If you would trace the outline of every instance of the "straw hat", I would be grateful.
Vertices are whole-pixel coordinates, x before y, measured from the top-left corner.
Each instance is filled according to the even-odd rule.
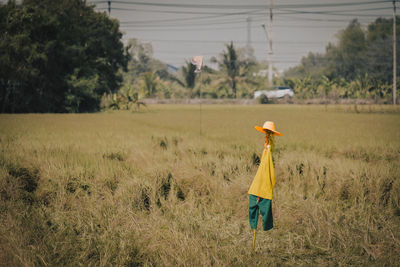
[[[270,121],[266,121],[263,126],[264,127],[256,126],[255,125],[255,129],[258,131],[263,132],[261,133],[266,133],[266,130],[268,130],[274,133],[274,135],[280,136],[284,135],[276,130],[274,122]]]

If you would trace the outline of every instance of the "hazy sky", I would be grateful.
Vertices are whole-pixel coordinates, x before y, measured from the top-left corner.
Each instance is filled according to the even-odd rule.
[[[250,22],[250,37],[255,56],[259,61],[267,59],[268,47],[267,39],[261,24],[268,25],[270,0],[130,0],[115,1],[111,0],[111,17],[116,18],[120,21],[125,41],[131,38],[136,38],[144,42],[151,42],[153,46],[154,57],[178,67],[182,65],[194,55],[204,55],[206,65],[212,56],[216,56],[224,50],[226,44],[232,41],[236,47],[246,47],[248,36],[248,18]],[[324,52],[326,45],[330,42],[336,42],[335,34],[348,25],[349,21],[355,18],[365,27],[379,16],[389,18],[393,16],[393,1],[353,0],[273,0],[273,27],[272,34],[274,58],[274,65],[280,72],[299,63],[300,59],[310,51],[315,52]],[[96,10],[106,11],[108,6],[107,1],[97,0],[88,0],[88,3],[96,3]]]

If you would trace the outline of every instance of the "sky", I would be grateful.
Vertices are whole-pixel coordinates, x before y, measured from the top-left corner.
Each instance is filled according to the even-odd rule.
[[[119,20],[124,37],[124,43],[131,38],[136,38],[141,41],[151,43],[153,47],[154,57],[166,63],[179,67],[192,57],[196,55],[204,55],[206,65],[211,65],[210,58],[219,54],[225,50],[225,46],[232,41],[235,47],[244,47],[249,43],[254,50],[254,55],[258,61],[267,60],[269,48],[266,34],[262,26],[264,24],[268,30],[270,24],[269,19],[270,6],[272,1],[272,56],[273,66],[280,72],[298,64],[303,56],[311,52],[323,53],[328,42],[336,43],[336,36],[339,31],[347,26],[351,20],[357,18],[364,28],[378,17],[392,18],[393,14],[393,6],[392,1],[354,0],[249,0],[151,0],[125,0],[121,1],[111,0],[111,12],[110,16]],[[96,10],[107,11],[108,7],[107,1],[93,0],[87,2],[96,4]]]
[[[336,43],[336,33],[346,27],[352,19],[357,18],[364,28],[378,17],[392,18],[393,14],[393,6],[392,1],[382,0],[252,0],[123,0],[111,0],[111,11],[110,16],[120,21],[120,28],[124,35],[123,39],[125,43],[131,38],[135,38],[143,42],[152,44],[154,57],[166,63],[179,67],[196,55],[204,55],[205,64],[212,66],[210,58],[218,55],[225,50],[225,46],[232,41],[235,47],[239,48],[244,47],[249,43],[254,50],[254,55],[258,61],[268,60],[268,40],[262,25],[269,27],[269,16],[271,1],[273,6],[272,35],[272,56],[273,66],[280,72],[299,64],[301,58],[311,52],[323,53],[328,42]],[[96,5],[96,11],[108,12],[108,1],[100,0],[86,0]]]

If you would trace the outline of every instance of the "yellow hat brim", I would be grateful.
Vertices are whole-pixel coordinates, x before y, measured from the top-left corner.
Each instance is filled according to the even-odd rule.
[[[258,132],[259,131],[263,133],[266,133],[266,130],[268,130],[274,133],[274,135],[281,136],[283,136],[283,134],[277,131],[265,128],[259,126],[255,126],[255,128]]]

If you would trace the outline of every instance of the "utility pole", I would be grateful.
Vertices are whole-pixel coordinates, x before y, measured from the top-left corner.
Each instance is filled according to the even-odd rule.
[[[110,16],[111,10],[111,0],[108,0],[108,12]]]
[[[393,104],[396,105],[397,101],[396,99],[397,95],[397,69],[396,50],[396,1],[393,1]]]
[[[273,54],[272,43],[272,31],[273,13],[273,0],[270,0],[269,15],[268,34],[269,43],[268,62],[268,83],[269,87],[272,87],[273,86],[272,77],[273,76],[272,71],[272,58]]]

